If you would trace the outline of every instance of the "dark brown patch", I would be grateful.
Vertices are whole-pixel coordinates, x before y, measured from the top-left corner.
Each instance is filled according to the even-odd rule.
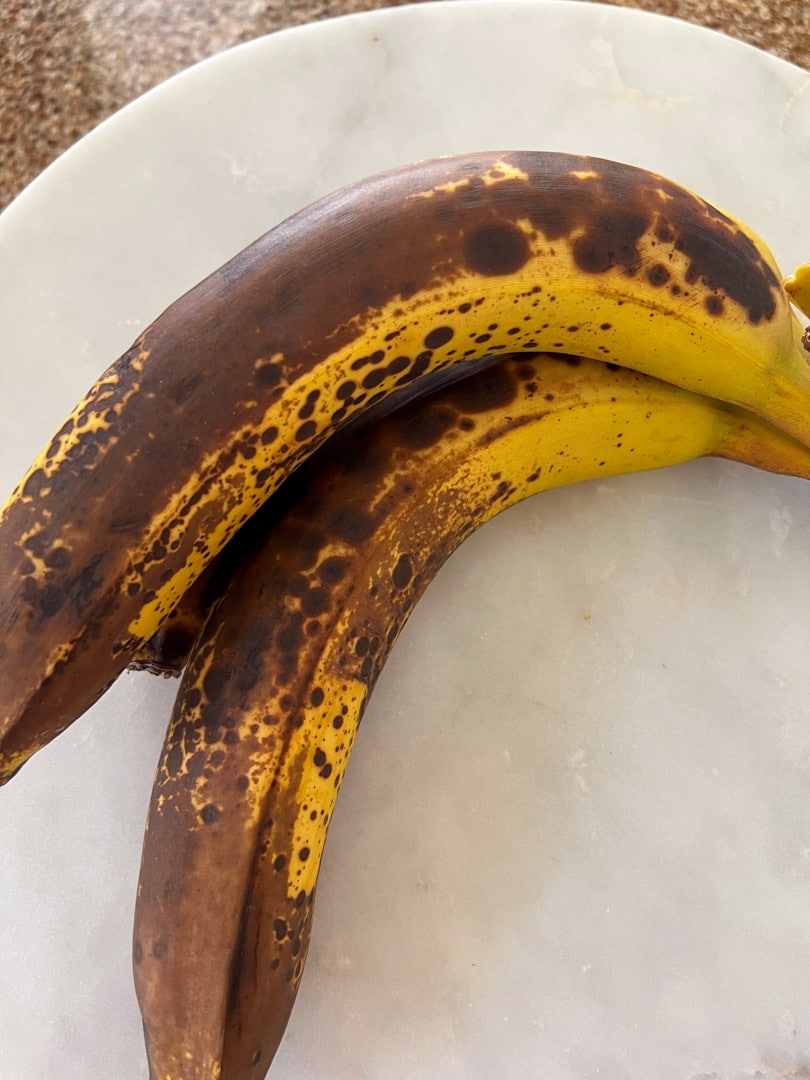
[[[526,237],[518,227],[508,222],[502,222],[485,225],[466,237],[464,243],[464,261],[471,270],[486,276],[500,276],[514,273],[528,262],[530,251]]]
[[[401,416],[398,430],[400,438],[404,446],[411,450],[423,450],[435,445],[446,433],[454,427],[458,415],[455,410],[439,402],[426,402],[423,409],[417,411],[411,410]]]
[[[191,755],[188,761],[186,769],[188,777],[192,780],[198,779],[203,773],[206,763],[205,755],[200,750]]]
[[[295,433],[295,440],[300,443],[308,442],[316,434],[317,428],[315,421],[307,420],[299,426]]]
[[[411,558],[407,552],[400,555],[392,572],[392,581],[396,589],[400,590],[405,588],[409,583],[413,575],[413,568]]]
[[[657,263],[650,267],[647,272],[647,279],[652,286],[659,287],[665,285],[670,279],[670,272],[662,263]]]
[[[301,649],[305,640],[303,629],[303,616],[296,612],[291,614],[286,625],[279,628],[275,638],[277,646],[281,651],[294,653]]]
[[[588,232],[573,242],[573,253],[575,261],[579,268],[588,273],[599,274],[618,267],[630,276],[638,271],[640,260],[637,244],[647,227],[648,219],[640,213],[634,213],[623,209],[603,216],[594,216],[588,223]]]
[[[272,362],[265,361],[256,365],[254,371],[254,378],[257,386],[266,392],[276,388],[281,384],[283,376],[283,370],[281,364]]]
[[[690,260],[685,277],[687,284],[699,283],[711,290],[723,292],[747,311],[749,322],[755,325],[773,318],[780,284],[772,270],[762,260],[753,243],[719,212],[707,210],[709,228],[702,230],[682,230],[675,245],[676,249],[684,253]]]
[[[226,668],[219,666],[212,666],[206,674],[203,680],[203,690],[208,701],[216,701],[222,694],[228,682],[229,675]]]
[[[182,746],[175,742],[171,746],[165,760],[165,766],[169,776],[173,777],[177,776],[183,764],[184,758]]]
[[[587,236],[577,238],[574,242],[572,249],[574,260],[577,266],[586,273],[597,274],[606,273],[614,265],[610,252]]]
[[[426,349],[433,350],[440,348],[448,343],[454,337],[454,331],[452,327],[446,326],[441,326],[430,331],[424,338],[424,345]]]
[[[385,352],[382,350],[376,350],[368,355],[364,355],[357,358],[351,363],[351,370],[360,371],[363,367],[376,365],[382,362],[385,358]]]
[[[329,604],[329,593],[325,588],[319,587],[312,587],[302,596],[302,609],[305,615],[310,617],[314,617],[326,611]]]
[[[219,820],[221,813],[220,809],[214,804],[209,804],[204,807],[200,813],[201,818],[205,824],[212,824]]]
[[[363,378],[361,384],[364,389],[373,389],[380,385],[388,375],[386,369],[380,368],[375,368],[367,373]]]
[[[518,390],[518,386],[512,373],[502,364],[497,364],[470,378],[461,380],[452,386],[447,395],[460,413],[475,414],[503,408],[515,400]]]
[[[361,543],[369,539],[374,534],[375,524],[373,518],[369,513],[357,507],[347,506],[342,506],[337,508],[330,518],[328,528],[330,533],[339,539],[354,544]]]
[[[328,586],[333,586],[342,580],[348,569],[347,560],[339,556],[329,556],[318,566],[318,576],[323,583]]]
[[[313,415],[316,404],[322,392],[318,389],[313,389],[308,395],[304,405],[299,409],[298,414],[299,419],[303,420],[307,420]]]

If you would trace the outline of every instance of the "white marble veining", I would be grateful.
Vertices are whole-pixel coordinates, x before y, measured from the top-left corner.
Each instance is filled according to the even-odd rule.
[[[807,486],[716,461],[559,491],[513,509],[472,538],[439,575],[402,636],[367,713],[327,846],[311,953],[298,1005],[271,1075],[276,1080],[641,1080],[769,1080],[810,1075],[810,500]],[[253,42],[186,72],[120,113],[55,164],[0,217],[0,489],[6,492],[92,380],[169,301],[278,219],[347,180],[417,158],[478,149],[543,147],[605,155],[660,170],[738,214],[767,237],[786,272],[808,256],[803,214],[810,183],[810,75],[723,37],[660,17],[566,0],[451,0],[336,20]],[[0,1078],[7,1080],[136,1080],[147,1074],[128,958],[144,814],[174,685],[131,674],[0,793]]]

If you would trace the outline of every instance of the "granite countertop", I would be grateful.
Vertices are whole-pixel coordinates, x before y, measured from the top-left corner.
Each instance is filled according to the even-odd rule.
[[[62,151],[123,105],[181,69],[233,45],[288,26],[362,10],[399,4],[402,0],[278,0],[176,0],[170,6],[155,0],[6,0],[0,9],[0,51],[4,58],[0,98],[0,210]],[[727,33],[810,70],[810,5],[804,0],[607,0],[612,3],[678,17]]]

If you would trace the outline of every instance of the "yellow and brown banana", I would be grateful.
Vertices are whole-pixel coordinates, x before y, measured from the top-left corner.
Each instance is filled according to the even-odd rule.
[[[258,1080],[265,1075],[288,1022],[307,954],[317,877],[327,830],[362,714],[378,675],[413,606],[450,553],[485,520],[532,493],[596,477],[652,469],[710,454],[810,477],[810,450],[744,411],[622,368],[576,357],[513,355],[375,423],[338,436],[297,473],[224,551],[216,582],[193,600],[180,625],[193,635],[207,603],[212,609],[190,655],[161,756],[151,800],[136,907],[133,968],[144,1022],[152,1080]]]
[[[0,783],[88,707],[119,674],[223,545],[293,470],[331,433],[370,404],[440,368],[507,351],[574,352],[634,368],[695,392],[742,406],[810,446],[810,375],[801,330],[766,246],[735,220],[667,179],[632,166],[591,158],[537,151],[464,155],[415,165],[360,182],[325,199],[282,223],[172,305],[98,381],[35,461],[0,516]]]

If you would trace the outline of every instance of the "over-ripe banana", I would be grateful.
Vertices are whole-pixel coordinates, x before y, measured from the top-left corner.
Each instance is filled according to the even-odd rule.
[[[136,650],[128,664],[128,670],[148,672],[166,677],[179,677],[211,607],[229,580],[234,565],[240,558],[240,532],[236,537],[219,552],[182,596],[178,604],[162,622],[156,632]],[[422,377],[414,384],[401,388],[362,412],[355,420],[341,429],[345,435],[348,429],[365,428],[406,404],[412,406],[421,398],[430,395],[498,362],[498,358],[488,355],[468,363],[434,371]],[[352,441],[360,436],[352,434]]]
[[[706,395],[740,404],[810,446],[810,374],[801,336],[771,254],[745,227],[671,181],[632,166],[567,154],[506,152],[461,156],[412,166],[368,179],[326,198],[282,223],[171,306],[103,376],[71,414],[16,489],[0,517],[0,686],[0,781],[96,700],[210,560],[273,490],[331,431],[371,403],[433,370],[487,353],[548,349],[612,360]]]
[[[255,1080],[265,1075],[283,1034],[305,964],[316,883],[326,833],[362,713],[376,679],[412,607],[449,554],[481,523],[529,494],[585,479],[654,468],[712,453],[778,471],[810,476],[810,451],[748,413],[613,365],[578,358],[513,356],[380,421],[337,437],[299,471],[239,534],[225,554],[233,575],[216,602],[189,659],[162,752],[149,811],[135,916],[134,973],[145,1029],[152,1080]]]

